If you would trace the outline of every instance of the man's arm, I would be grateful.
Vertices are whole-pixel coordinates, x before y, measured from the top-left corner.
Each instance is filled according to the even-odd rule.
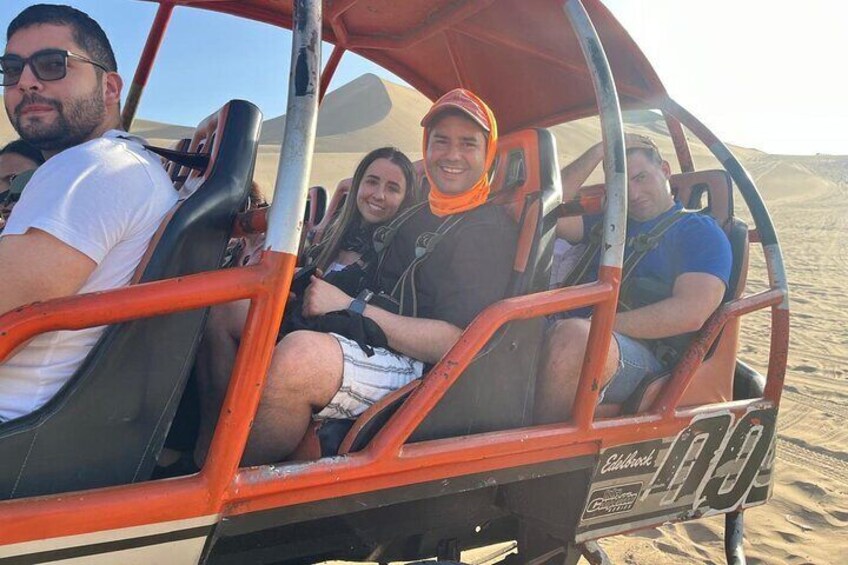
[[[373,305],[368,305],[362,314],[376,322],[384,332],[391,348],[410,357],[432,364],[438,362],[442,357],[456,342],[462,333],[461,329],[445,321],[431,319],[407,317],[391,313]]]
[[[591,147],[579,157],[562,169],[561,174],[563,201],[567,202],[575,198],[579,190],[603,158],[603,146],[599,143]],[[583,238],[583,218],[579,216],[562,218],[557,221],[556,233],[558,237],[563,238],[572,243],[579,243]]]
[[[22,235],[7,235],[0,238],[0,286],[3,290],[0,294],[0,314],[29,303],[76,294],[96,267],[96,262],[86,255],[42,230],[32,228]]]
[[[698,330],[721,303],[725,292],[725,286],[722,280],[713,275],[705,273],[690,272],[681,274],[675,281],[671,297],[641,308],[616,314],[614,330],[624,335],[639,339],[660,339]]]
[[[371,319],[380,326],[387,338],[391,348],[407,356],[429,363],[436,363],[457,340],[461,334],[460,328],[440,320],[408,317],[394,314],[369,304],[362,314]],[[341,290],[323,280],[313,276],[312,281],[304,292],[303,305],[303,314],[308,317],[321,315],[334,311],[347,309],[353,299]]]

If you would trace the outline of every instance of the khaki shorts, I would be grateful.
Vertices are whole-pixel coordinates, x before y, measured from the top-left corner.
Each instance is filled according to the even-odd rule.
[[[384,348],[374,348],[374,355],[370,357],[353,341],[341,335],[330,333],[341,345],[344,362],[343,374],[341,387],[329,404],[314,416],[315,419],[349,419],[358,417],[373,404],[388,394],[421,377],[423,372],[423,363],[417,360]]]

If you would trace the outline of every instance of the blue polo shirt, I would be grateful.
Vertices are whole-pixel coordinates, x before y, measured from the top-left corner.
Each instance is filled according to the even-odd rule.
[[[672,286],[678,275],[691,272],[712,274],[723,281],[726,288],[730,277],[732,262],[732,252],[728,238],[713,218],[705,214],[695,213],[688,213],[672,225],[665,233],[656,247],[648,252],[637,265],[632,276],[656,278]],[[627,245],[625,249],[625,262],[631,251],[631,241],[640,234],[648,232],[666,217],[684,208],[677,202],[671,209],[650,220],[642,222],[628,219],[627,226]],[[593,227],[602,221],[603,215],[584,216],[584,241],[587,241]],[[592,267],[592,278],[597,278],[597,264]]]

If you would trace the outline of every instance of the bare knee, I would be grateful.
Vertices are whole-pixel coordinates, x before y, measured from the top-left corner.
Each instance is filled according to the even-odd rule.
[[[249,301],[244,300],[218,305],[210,309],[209,316],[206,327],[206,335],[217,340],[226,339],[236,341],[240,340],[243,330],[249,308]]]
[[[336,339],[328,334],[309,331],[296,331],[284,337],[276,347],[272,359],[266,384],[265,396],[290,395],[307,399],[313,406],[325,405],[340,388],[343,368],[343,359],[340,347]]]
[[[576,342],[583,341],[585,342],[588,338],[590,327],[590,320],[579,318],[568,318],[556,322],[549,332],[549,343],[561,347],[566,347],[573,346]]]

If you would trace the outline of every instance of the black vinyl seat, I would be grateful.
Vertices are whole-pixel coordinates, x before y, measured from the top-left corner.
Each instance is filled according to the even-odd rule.
[[[41,409],[0,426],[0,500],[129,483],[149,479],[179,403],[209,309],[205,308],[110,326],[67,384]],[[150,282],[217,269],[221,264],[236,214],[246,200],[251,185],[261,124],[261,112],[251,103],[235,99],[200,124],[188,151],[209,153],[209,163],[203,171],[192,171],[182,184],[183,198],[163,223],[137,273],[136,283]]]

